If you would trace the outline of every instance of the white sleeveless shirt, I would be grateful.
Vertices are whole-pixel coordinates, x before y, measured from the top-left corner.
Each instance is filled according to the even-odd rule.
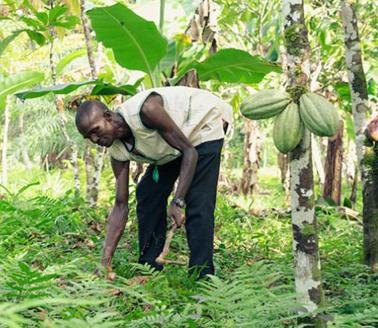
[[[171,87],[153,88],[141,92],[128,99],[116,110],[124,119],[130,128],[135,140],[134,149],[141,155],[136,155],[129,151],[123,141],[116,139],[108,150],[111,157],[120,161],[127,161],[131,160],[161,165],[169,162],[180,156],[181,152],[168,144],[157,131],[146,127],[142,122],[140,116],[140,110],[147,97],[153,92],[158,94],[162,97],[164,108],[171,118],[194,146],[198,145],[205,142],[224,138],[223,121],[228,122],[228,131],[231,127],[232,119],[232,107],[225,102],[206,90],[181,86],[175,86]]]

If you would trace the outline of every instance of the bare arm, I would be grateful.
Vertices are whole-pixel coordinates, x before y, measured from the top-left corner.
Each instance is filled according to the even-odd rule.
[[[166,142],[173,147],[181,151],[183,155],[180,170],[179,182],[176,190],[175,197],[181,198],[185,198],[191,184],[197,164],[198,156],[197,152],[191,143],[175,123],[164,109],[162,99],[158,94],[147,98],[141,110],[141,117],[143,122],[149,127],[157,130]],[[178,225],[182,223],[175,219]]]
[[[196,167],[198,156],[197,151],[175,123],[170,117],[165,110],[160,96],[156,95],[147,98],[141,110],[142,118],[143,122],[147,124],[147,126],[157,130],[166,142],[173,147],[181,151],[183,155],[180,171],[180,177],[175,196],[176,197],[184,198],[190,186]]]
[[[111,158],[111,164],[116,180],[116,194],[115,203],[111,212],[108,218],[107,230],[101,263],[103,266],[107,267],[110,272],[111,270],[111,260],[116,248],[125,228],[128,216],[129,180],[129,161],[125,162],[121,162]]]

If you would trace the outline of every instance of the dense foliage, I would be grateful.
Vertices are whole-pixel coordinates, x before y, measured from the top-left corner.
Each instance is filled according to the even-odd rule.
[[[87,208],[82,200],[74,199],[70,192],[55,197],[40,195],[40,185],[31,185],[15,193],[9,194],[0,201],[0,251],[3,256],[0,263],[0,281],[1,299],[0,324],[7,326],[86,327],[106,327],[110,326],[147,327],[153,326],[178,327],[297,327],[295,310],[297,306],[293,286],[290,217],[284,213],[256,217],[239,208],[229,201],[224,193],[219,196],[216,214],[216,256],[217,276],[203,282],[194,282],[187,274],[185,267],[169,266],[161,273],[155,273],[137,264],[136,221],[133,213],[114,261],[117,277],[114,282],[94,277],[93,272],[99,260],[104,232],[105,218],[111,199],[95,210]],[[374,327],[378,321],[377,282],[378,276],[369,274],[367,268],[359,264],[361,256],[361,226],[359,222],[347,220],[331,209],[318,208],[324,285],[327,298],[327,314],[334,316],[334,327]],[[172,257],[183,259],[187,257],[186,242],[182,231],[174,239]],[[263,189],[279,184],[277,180],[264,179],[261,183]],[[145,275],[146,279],[134,279],[136,273]]]
[[[284,153],[294,149],[302,137],[302,130],[288,146],[290,129],[275,129],[273,120],[257,121],[252,131],[239,109],[244,100],[247,115],[252,111],[248,96],[264,89],[282,90],[286,87],[285,52],[280,1],[241,0],[214,0],[218,16],[204,27],[196,9],[202,1],[180,0],[122,1],[116,4],[111,0],[4,0],[0,5],[0,113],[2,152],[0,198],[0,327],[308,327],[312,327],[297,300],[294,280],[293,235],[285,173],[274,145]],[[195,69],[201,86],[233,105],[234,133],[225,143],[216,212],[215,255],[216,275],[200,281],[188,276],[186,266],[167,265],[161,274],[137,263],[138,256],[135,184],[130,187],[129,220],[113,261],[115,280],[109,279],[99,266],[107,216],[114,202],[114,178],[107,156],[100,168],[99,198],[95,207],[88,200],[88,188],[100,151],[83,140],[74,126],[75,103],[87,99],[99,99],[112,108],[140,90],[161,85],[174,85]],[[378,327],[378,275],[363,264],[362,185],[358,178],[351,98],[346,71],[342,24],[339,11],[340,0],[326,1],[305,1],[306,26],[311,47],[311,90],[328,99],[337,109],[344,123],[341,205],[322,196],[328,139],[313,136],[315,172],[315,210],[317,215],[322,280],[326,303],[317,312],[334,327]],[[373,0],[359,0],[357,6],[368,96],[373,109],[377,101],[377,22]],[[189,257],[185,234],[182,228],[174,237],[170,257],[183,261]],[[244,195],[241,185],[245,175],[246,160],[255,160],[258,169],[248,171],[257,181],[253,194]],[[286,108],[286,104],[272,115],[264,109],[255,119],[272,117]],[[258,144],[251,153],[247,151],[249,133]],[[293,119],[286,119],[278,125],[291,128]],[[90,26],[89,37],[83,33],[85,22]]]

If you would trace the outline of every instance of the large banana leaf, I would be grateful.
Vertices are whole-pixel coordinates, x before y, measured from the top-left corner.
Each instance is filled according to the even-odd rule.
[[[203,81],[212,80],[217,80],[221,82],[242,83],[258,83],[263,79],[265,75],[271,72],[281,73],[281,67],[278,65],[272,64],[268,62],[261,57],[251,55],[247,52],[237,49],[222,49],[202,62],[193,66],[198,71],[199,79]]]
[[[123,5],[119,3],[109,7],[99,7],[88,11],[87,13],[91,20],[92,26],[96,34],[97,40],[102,42],[104,46],[113,50],[117,63],[125,68],[142,71],[151,75],[154,69],[167,52],[167,40],[161,35],[153,22],[145,20]]]
[[[113,95],[117,94],[128,95],[135,95],[137,92],[137,88],[141,83],[143,80],[143,78],[136,81],[137,82],[133,85],[127,85],[115,86],[109,83],[99,83],[95,85],[91,92],[91,95]]]
[[[22,100],[35,98],[44,96],[50,93],[57,94],[68,94],[74,91],[83,86],[90,85],[95,85],[91,92],[92,95],[112,95],[116,94],[129,95],[133,95],[137,92],[137,88],[140,83],[140,80],[133,85],[127,85],[115,86],[109,83],[105,83],[99,80],[91,80],[87,81],[67,83],[53,86],[40,88],[29,90],[22,92],[16,94],[17,97]]]
[[[34,89],[18,93],[15,95],[20,99],[24,100],[26,99],[37,98],[46,95],[50,93],[57,94],[67,94],[72,92],[82,86],[96,83],[98,81],[92,80],[89,81],[61,84],[53,86]]]
[[[25,71],[20,73],[5,77],[6,78],[0,78],[0,108],[4,107],[6,96],[13,94],[18,91],[29,87],[40,82],[44,79],[44,74],[39,72]]]

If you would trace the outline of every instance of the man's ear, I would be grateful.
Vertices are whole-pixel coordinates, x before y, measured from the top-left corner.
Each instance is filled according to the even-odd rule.
[[[109,110],[106,110],[103,115],[105,119],[106,120],[110,122],[112,120],[113,112]]]

